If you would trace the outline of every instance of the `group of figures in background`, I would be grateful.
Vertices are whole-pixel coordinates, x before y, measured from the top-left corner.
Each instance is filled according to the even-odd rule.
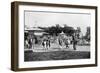
[[[52,47],[52,44],[55,48],[55,46],[59,46],[59,48],[64,48],[62,47],[69,48],[69,45],[72,45],[73,46],[73,50],[76,50],[76,45],[82,45],[86,44],[86,41],[87,43],[88,44],[90,44],[90,42],[87,42],[86,40],[80,37],[78,37],[76,33],[75,33],[70,36],[66,34],[63,32],[62,32],[57,36],[53,35],[53,36],[48,34],[40,36],[37,36],[33,34],[35,33],[31,34],[28,34],[31,32],[27,32],[26,34],[25,32],[25,45],[24,43],[25,47],[25,48],[30,49],[35,49],[36,47],[37,45],[37,47],[40,46],[44,49],[48,50],[49,49]]]

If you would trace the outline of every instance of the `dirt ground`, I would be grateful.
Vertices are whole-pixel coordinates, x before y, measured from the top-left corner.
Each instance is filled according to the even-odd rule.
[[[31,50],[26,50],[28,51],[24,51],[24,60],[25,62],[32,61],[41,61],[54,60],[62,60],[75,59],[85,59],[90,58],[90,52],[88,51],[58,51],[44,52],[34,52]]]

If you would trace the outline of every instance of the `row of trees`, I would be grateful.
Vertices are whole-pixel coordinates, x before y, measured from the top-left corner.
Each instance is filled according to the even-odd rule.
[[[64,27],[62,27],[58,24],[55,25],[57,26],[46,27],[48,28],[42,27],[38,27],[42,29],[43,29],[43,30],[51,35],[55,35],[58,36],[60,32],[61,34],[62,30],[65,34],[70,36],[74,33],[78,34],[76,36],[79,38],[80,37],[81,29],[80,27],[77,27],[77,29],[72,28],[74,27],[67,26],[65,23]],[[85,35],[80,38],[86,39],[86,41],[90,41],[90,27],[88,27],[87,26]]]
[[[77,35],[77,39],[78,38],[80,37],[81,29],[80,27],[77,27],[77,29],[75,29],[72,27],[68,26],[65,24],[64,23],[64,27],[62,27],[58,24],[55,25],[57,26],[45,27],[37,27],[41,29],[42,29],[47,33],[51,35],[55,35],[58,36],[60,32],[61,34],[62,30],[65,34],[70,36],[74,33],[78,34]],[[89,42],[90,40],[90,27],[88,27],[87,26],[85,35],[80,38],[87,39],[85,40]],[[26,26],[25,25],[25,27],[26,27]],[[28,27],[27,26],[27,28],[28,28]]]
[[[54,35],[58,36],[60,32],[61,34],[62,31],[68,35],[72,35],[74,32],[75,31],[74,28],[66,25],[63,26],[65,27],[61,27],[58,23],[56,26],[52,26],[47,28],[38,27],[45,30],[44,31],[50,34],[50,35]]]

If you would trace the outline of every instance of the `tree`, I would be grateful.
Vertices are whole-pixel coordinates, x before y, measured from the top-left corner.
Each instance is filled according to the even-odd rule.
[[[85,35],[85,39],[89,42],[90,42],[90,27],[87,27],[87,30]]]
[[[68,35],[70,35],[71,36],[74,32],[74,28],[66,25],[65,23],[64,26],[62,30],[62,31]]]
[[[81,28],[79,27],[77,27],[76,34],[76,35],[79,40],[80,36]]]
[[[58,24],[55,25],[57,26],[52,26],[45,29],[43,30],[46,32],[50,34],[50,35],[54,35],[58,36],[59,33],[61,33],[62,29],[60,25]]]
[[[55,25],[57,26],[52,26],[47,28],[43,28],[45,32],[49,33],[50,35],[54,35],[58,36],[60,32],[61,34],[62,30],[64,33],[71,36],[74,32],[75,31],[74,28],[66,25],[63,26],[65,27],[62,27],[58,24]]]

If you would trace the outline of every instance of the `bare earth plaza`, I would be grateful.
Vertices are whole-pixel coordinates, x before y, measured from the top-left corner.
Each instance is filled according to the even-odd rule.
[[[90,45],[91,40],[90,31],[90,16],[92,16],[88,13],[80,14],[82,13],[62,13],[52,12],[48,12],[24,11],[25,17],[24,15],[25,20],[24,37],[24,60],[25,62],[32,61],[41,61],[56,60],[60,60],[77,59],[86,59],[90,58]]]

